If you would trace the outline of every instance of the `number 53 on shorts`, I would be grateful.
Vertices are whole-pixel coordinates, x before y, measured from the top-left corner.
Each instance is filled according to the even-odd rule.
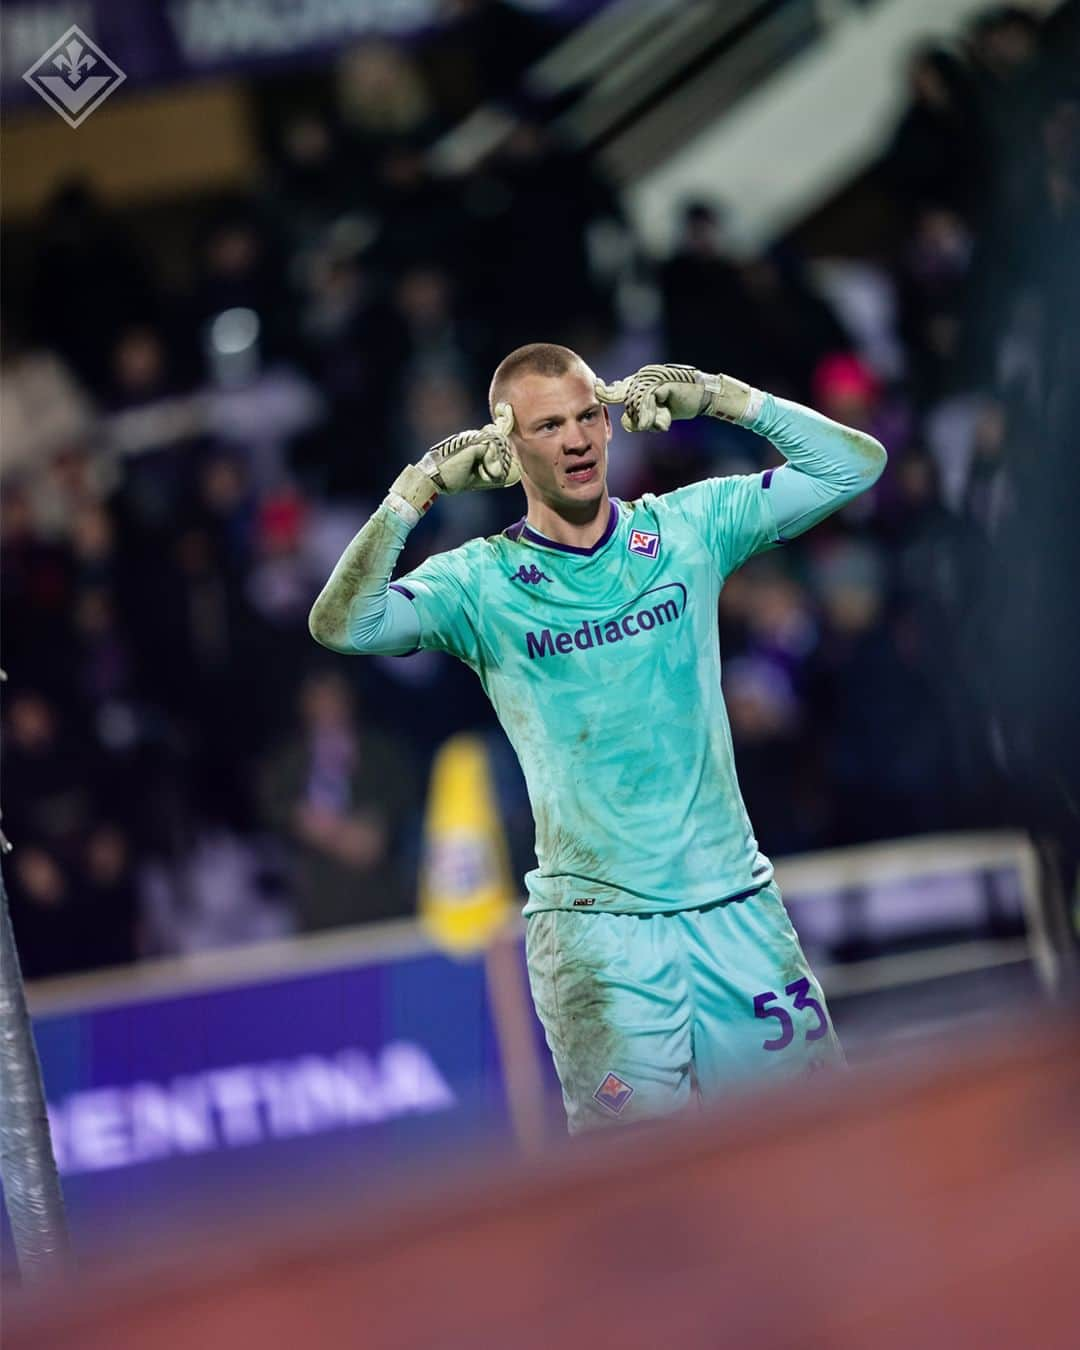
[[[799,1033],[807,1043],[818,1040],[829,1034],[829,1023],[821,1003],[810,994],[810,980],[802,977],[784,987],[784,993],[793,1010],[809,1013],[809,1018],[799,1018],[799,1032],[796,1032],[796,1020],[777,992],[768,989],[753,998],[754,1015],[760,1019],[775,1018],[779,1025],[779,1034],[762,1042],[764,1051],[780,1051],[788,1047]]]

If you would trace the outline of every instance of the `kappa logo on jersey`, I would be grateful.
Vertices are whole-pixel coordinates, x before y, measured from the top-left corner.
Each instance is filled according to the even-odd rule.
[[[530,659],[557,654],[567,654],[575,649],[583,651],[642,635],[680,620],[686,608],[687,594],[685,586],[680,582],[672,582],[649,589],[628,603],[618,617],[596,620],[585,619],[574,629],[557,633],[546,627],[538,633],[526,631],[526,650]]]
[[[660,539],[659,534],[632,528],[628,542],[628,548],[630,552],[654,559],[658,556],[660,545]]]
[[[593,1095],[594,1099],[602,1106],[616,1115],[621,1115],[634,1092],[634,1088],[612,1071],[608,1071]]]
[[[539,569],[535,563],[528,567],[523,564],[516,571],[508,574],[510,580],[519,580],[527,584],[537,584],[542,581],[551,583],[552,579]]]

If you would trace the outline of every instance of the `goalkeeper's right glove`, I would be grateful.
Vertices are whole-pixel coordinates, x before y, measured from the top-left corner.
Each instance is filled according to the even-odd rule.
[[[495,421],[481,428],[457,433],[431,447],[417,465],[408,465],[394,482],[386,499],[386,505],[414,525],[441,493],[454,494],[470,490],[498,488],[514,485],[520,481],[520,468],[510,440],[515,417],[509,403],[500,403],[495,406]]]
[[[705,415],[740,423],[751,422],[760,409],[762,394],[745,383],[724,374],[708,375],[691,366],[676,364],[655,364],[642,367],[633,375],[609,385],[597,381],[596,392],[599,401],[626,405],[620,422],[627,431],[667,431],[673,421]]]

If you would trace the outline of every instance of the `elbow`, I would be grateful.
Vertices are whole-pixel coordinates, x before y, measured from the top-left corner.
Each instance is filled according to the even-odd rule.
[[[865,491],[876,483],[883,473],[887,463],[888,456],[884,445],[874,437],[864,432],[858,432],[858,491]]]
[[[308,619],[308,630],[311,637],[317,643],[324,646],[323,631],[320,620],[314,607],[309,614]]]
[[[311,637],[320,645],[330,650],[338,652],[342,651],[340,635],[336,630],[336,626],[331,623],[325,610],[317,602],[312,608],[308,617],[308,630]]]

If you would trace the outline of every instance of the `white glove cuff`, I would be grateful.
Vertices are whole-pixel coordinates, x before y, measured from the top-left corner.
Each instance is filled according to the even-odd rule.
[[[416,513],[417,520],[429,509],[439,494],[439,488],[429,475],[420,467],[415,465],[406,465],[391,486],[387,502],[393,507],[390,498],[399,499]]]
[[[712,375],[702,373],[702,380],[709,399],[704,410],[712,417],[748,426],[761,409],[763,397],[762,392],[733,377],[721,374]]]
[[[762,409],[765,395],[763,391],[751,386],[749,399],[746,410],[740,420],[742,424],[748,426],[757,419]]]
[[[398,516],[411,528],[418,524],[421,518],[421,513],[413,506],[399,493],[391,489],[385,498],[383,504]]]

